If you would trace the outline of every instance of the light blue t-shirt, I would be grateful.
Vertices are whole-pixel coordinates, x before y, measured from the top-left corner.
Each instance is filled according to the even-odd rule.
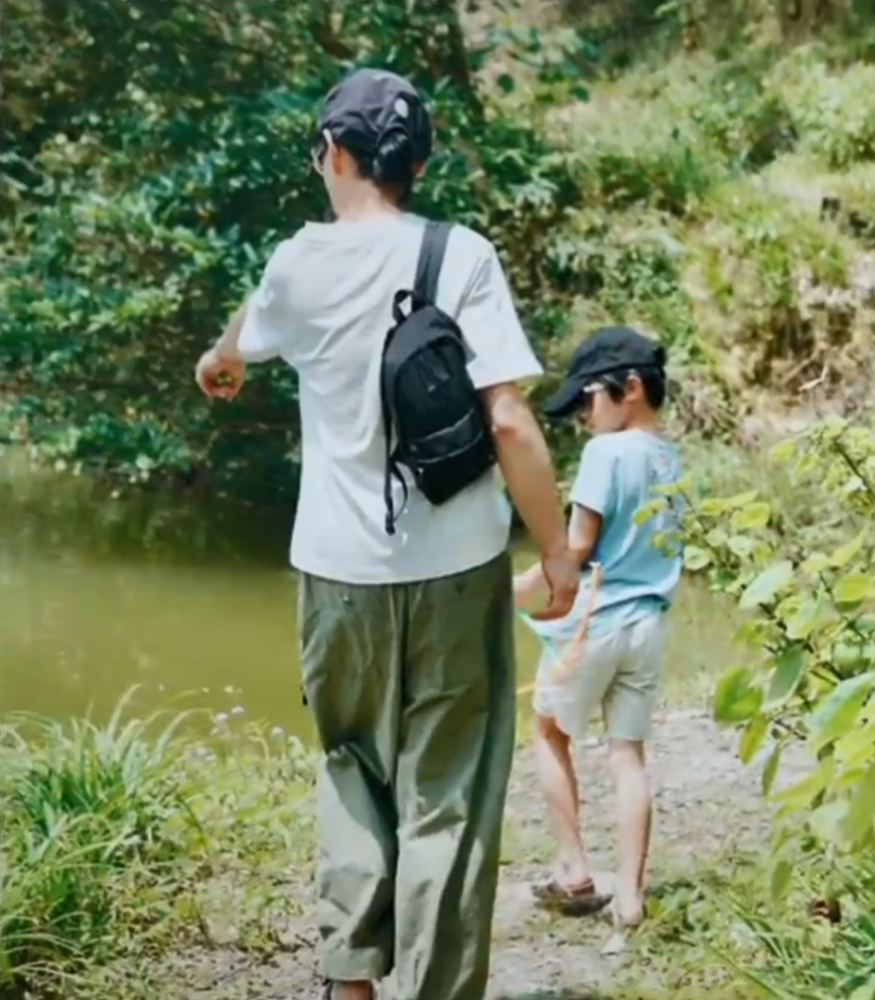
[[[591,636],[627,626],[648,615],[669,607],[681,576],[681,555],[679,547],[669,554],[654,536],[677,527],[681,498],[670,497],[667,509],[638,524],[634,515],[644,506],[660,496],[654,487],[671,485],[681,478],[681,466],[677,447],[653,432],[634,429],[595,436],[586,443],[571,494],[571,502],[601,515],[602,521],[592,561],[601,563],[601,580],[589,629]],[[590,571],[586,570],[572,611],[565,618],[552,622],[529,622],[544,640],[561,643],[571,640],[589,603]]]

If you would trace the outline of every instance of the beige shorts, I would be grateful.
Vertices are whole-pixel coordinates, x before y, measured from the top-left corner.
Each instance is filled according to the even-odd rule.
[[[561,729],[573,738],[581,738],[600,707],[608,738],[642,742],[648,737],[660,686],[665,635],[665,613],[650,615],[624,628],[587,638],[577,659],[562,674],[553,672],[558,653],[545,651],[539,664],[533,702],[535,711],[540,715],[553,718]]]

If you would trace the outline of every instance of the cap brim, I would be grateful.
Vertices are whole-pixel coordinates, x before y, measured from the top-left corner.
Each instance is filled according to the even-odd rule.
[[[581,382],[574,380],[566,380],[556,393],[543,404],[542,411],[546,416],[552,419],[561,419],[570,415],[582,407],[581,395],[583,386]]]

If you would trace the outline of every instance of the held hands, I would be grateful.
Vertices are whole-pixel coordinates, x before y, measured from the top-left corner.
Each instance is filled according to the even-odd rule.
[[[204,394],[211,398],[234,399],[239,393],[245,379],[246,371],[246,362],[239,358],[220,356],[214,347],[202,355],[196,367],[195,376],[198,385]]]
[[[543,557],[539,563],[522,573],[515,575],[513,582],[514,601],[517,607],[526,607],[547,590],[547,606],[541,610],[528,612],[533,620],[546,621],[565,617],[570,611],[574,603],[580,583],[580,563],[564,548]]]
[[[580,565],[578,560],[572,556],[568,549],[564,548],[556,553],[542,556],[541,566],[550,594],[548,606],[543,611],[530,613],[533,619],[544,621],[565,617],[572,609],[580,584]]]

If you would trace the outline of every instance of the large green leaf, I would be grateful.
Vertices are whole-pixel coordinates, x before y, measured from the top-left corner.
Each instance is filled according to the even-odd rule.
[[[767,759],[762,772],[762,787],[764,795],[768,796],[771,792],[779,769],[782,753],[782,745],[779,744],[775,746]]]
[[[745,531],[765,527],[769,522],[771,515],[770,504],[763,502],[749,504],[734,512],[732,518],[732,525],[735,531]]]
[[[714,697],[714,716],[716,721],[725,724],[731,724],[748,721],[758,713],[763,701],[763,692],[754,682],[752,673],[748,668],[740,667],[729,671],[719,680]]]
[[[789,561],[783,560],[773,564],[764,570],[751,582],[742,595],[739,604],[742,609],[752,609],[760,605],[769,603],[790,584],[793,578],[793,564]]]
[[[762,745],[768,731],[769,721],[765,715],[756,715],[749,721],[742,734],[739,747],[739,757],[743,764],[748,764],[752,760]]]
[[[872,833],[875,820],[875,762],[872,763],[852,794],[848,807],[845,822],[846,834],[854,844],[863,840]]]
[[[776,660],[774,670],[766,699],[766,707],[771,708],[779,706],[788,700],[794,693],[804,673],[805,661],[804,647],[795,643],[782,649]]]
[[[855,723],[861,709],[868,698],[875,684],[875,672],[870,671],[845,680],[831,690],[819,704],[810,718],[810,741],[814,749],[819,749],[847,732]]]
[[[833,589],[834,596],[839,605],[855,604],[875,598],[875,580],[870,574],[862,573],[850,573],[838,580]]]

